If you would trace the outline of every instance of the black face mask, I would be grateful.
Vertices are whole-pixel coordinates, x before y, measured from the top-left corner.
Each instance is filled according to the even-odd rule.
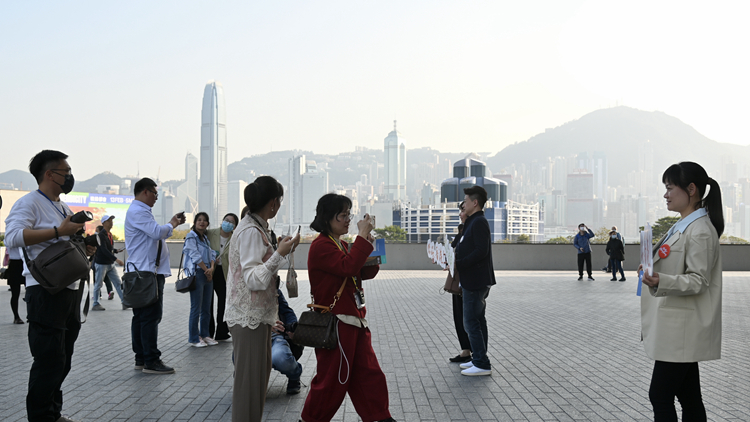
[[[61,188],[64,194],[66,194],[70,193],[73,189],[75,182],[74,176],[71,174],[67,174],[65,175],[64,176],[64,180],[63,184],[58,184]]]

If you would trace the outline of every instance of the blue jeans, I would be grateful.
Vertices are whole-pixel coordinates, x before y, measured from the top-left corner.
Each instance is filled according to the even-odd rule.
[[[121,280],[117,270],[114,264],[106,265],[95,263],[95,281],[93,295],[93,305],[95,306],[99,304],[99,295],[105,276],[108,276],[112,283],[121,301],[123,297],[121,286]]]
[[[201,268],[196,268],[195,273],[195,284],[196,288],[190,292],[190,299],[191,305],[189,319],[189,343],[198,343],[201,337],[209,337],[209,326],[211,303],[213,292],[213,283],[209,282],[204,272]]]
[[[163,296],[165,280],[165,275],[156,275],[159,295],[159,300],[153,304],[142,308],[133,308],[133,317],[131,325],[131,329],[132,347],[135,354],[135,359],[138,363],[143,362],[148,365],[152,364],[160,360],[161,353],[157,347],[158,331],[158,325],[162,319],[163,305]]]
[[[272,368],[287,376],[289,380],[296,381],[300,379],[302,372],[302,365],[298,363],[293,355],[288,343],[286,339],[281,335],[274,333],[272,335]]]
[[[477,290],[469,290],[462,288],[464,324],[465,330],[469,338],[472,354],[472,361],[473,365],[481,369],[491,369],[490,361],[487,355],[488,343],[488,335],[487,324],[485,315],[486,307],[486,300],[490,290],[490,286]]]

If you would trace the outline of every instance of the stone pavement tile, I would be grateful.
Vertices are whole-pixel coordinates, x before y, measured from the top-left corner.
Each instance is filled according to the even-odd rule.
[[[399,421],[462,421],[575,420],[640,421],[652,419],[647,392],[653,363],[645,355],[640,339],[639,302],[634,294],[636,283],[577,282],[575,272],[497,272],[498,282],[488,298],[489,355],[493,366],[493,376],[476,378],[461,376],[459,366],[446,360],[458,352],[449,296],[436,294],[445,279],[442,271],[383,271],[375,280],[366,282],[373,346],[387,378],[392,415]],[[133,370],[133,356],[130,346],[130,311],[121,311],[117,300],[104,302],[107,311],[91,313],[81,332],[73,359],[73,367],[64,386],[64,413],[88,421],[230,421],[232,383],[231,342],[199,350],[187,346],[188,295],[177,294],[170,283],[166,287],[164,316],[160,329],[159,345],[164,363],[176,367],[176,375],[149,375]],[[700,364],[704,400],[710,421],[750,421],[747,393],[750,389],[750,319],[750,273],[725,273],[723,359]],[[25,394],[30,362],[25,326],[14,325],[0,322],[0,380],[0,421],[25,421]],[[316,367],[314,352],[308,349],[300,360],[304,367],[302,392],[294,397],[285,395],[286,378],[274,370],[271,375],[265,409],[265,421],[297,422]],[[300,295],[288,301],[300,313],[310,298],[306,271],[299,271]],[[339,421],[360,421],[348,397],[332,420]],[[8,303],[10,293],[0,288],[0,304]],[[0,311],[10,315],[6,305]]]

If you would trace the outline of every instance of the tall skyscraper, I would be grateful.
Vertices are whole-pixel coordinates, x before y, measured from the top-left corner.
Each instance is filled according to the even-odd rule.
[[[289,182],[288,187],[289,191],[287,195],[288,199],[286,199],[289,212],[289,220],[290,224],[301,224],[303,212],[303,200],[302,177],[307,170],[305,154],[299,156],[295,156],[289,159]]]
[[[188,152],[185,158],[185,182],[178,186],[176,190],[176,196],[174,204],[174,208],[179,208],[179,211],[184,211],[190,214],[194,214],[198,212],[199,165],[197,157]]]
[[[400,137],[396,127],[396,122],[394,119],[394,130],[390,132],[384,140],[384,146],[385,180],[384,193],[387,200],[392,201],[400,200],[405,202],[406,198],[406,147],[404,143],[404,139]]]
[[[205,85],[202,108],[201,145],[200,161],[199,206],[201,211],[207,212],[214,221],[219,221],[227,211],[227,154],[225,105],[222,85],[218,82],[211,80]]]
[[[600,199],[605,199],[608,185],[608,167],[606,153],[599,151],[594,151],[593,155],[592,170],[594,177],[594,196]]]

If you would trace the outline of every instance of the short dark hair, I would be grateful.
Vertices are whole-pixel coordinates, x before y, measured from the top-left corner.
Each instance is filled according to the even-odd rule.
[[[54,168],[59,162],[68,158],[69,156],[59,151],[51,150],[43,150],[37,154],[30,160],[29,166],[29,170],[36,180],[40,184],[46,171]]]
[[[223,218],[222,220],[226,219],[226,217],[231,216],[234,220],[235,228],[239,223],[239,219],[237,215],[233,213],[227,213]]]
[[[476,185],[468,188],[464,188],[464,194],[469,196],[473,200],[477,200],[480,208],[484,208],[485,203],[487,202],[488,196],[486,190],[480,186]]]
[[[136,182],[136,183],[134,187],[134,196],[138,195],[145,190],[151,187],[155,187],[157,186],[156,182],[149,178],[143,178]]]
[[[315,231],[328,236],[331,232],[330,221],[340,213],[352,208],[352,201],[347,196],[330,193],[321,197],[318,202],[316,208],[316,215],[313,222],[310,224],[310,228]]]
[[[252,183],[247,186],[244,191],[244,200],[251,213],[256,213],[265,207],[268,202],[277,198],[283,197],[283,187],[276,179],[270,176],[260,176]]]

